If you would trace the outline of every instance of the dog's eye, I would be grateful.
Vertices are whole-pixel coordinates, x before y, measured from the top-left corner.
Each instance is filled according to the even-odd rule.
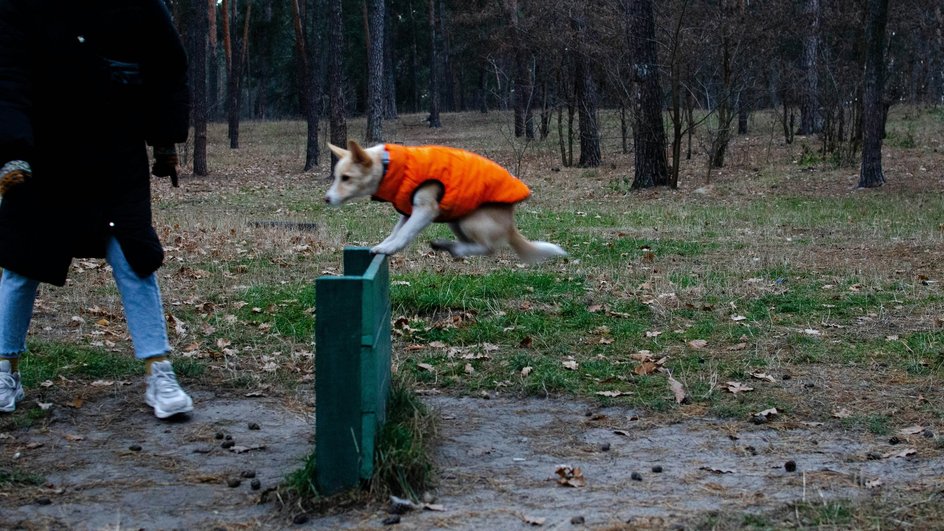
[[[348,175],[342,175],[341,177],[341,181],[344,182],[346,182],[350,180],[350,176]]]

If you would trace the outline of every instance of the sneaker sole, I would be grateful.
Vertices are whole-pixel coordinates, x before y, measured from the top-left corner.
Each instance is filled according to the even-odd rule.
[[[14,401],[6,406],[0,407],[0,412],[5,413],[11,413],[15,411],[17,402],[21,401],[25,398],[25,394],[21,387],[14,396]]]
[[[185,406],[169,411],[161,409],[155,404],[151,403],[151,401],[146,399],[146,403],[152,408],[156,417],[160,419],[164,419],[172,416],[190,412],[194,410],[192,400],[189,400]]]

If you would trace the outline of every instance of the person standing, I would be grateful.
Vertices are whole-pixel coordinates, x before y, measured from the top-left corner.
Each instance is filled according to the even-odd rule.
[[[145,400],[159,419],[192,411],[194,402],[178,383],[172,367],[162,300],[155,273],[163,261],[163,250],[151,220],[150,175],[177,177],[175,144],[186,140],[189,130],[189,96],[186,54],[163,0],[0,0],[0,193],[0,268],[0,412],[12,412],[24,396],[17,365],[26,348],[26,339],[39,283],[63,286],[73,257],[103,257],[111,267],[121,298],[136,358],[145,361],[146,385]],[[149,168],[147,145],[154,147],[154,166]]]

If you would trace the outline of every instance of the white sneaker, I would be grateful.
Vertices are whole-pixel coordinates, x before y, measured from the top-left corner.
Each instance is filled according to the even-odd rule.
[[[9,413],[15,411],[16,402],[24,399],[24,392],[20,380],[19,373],[13,373],[10,360],[0,360],[0,412],[4,412]]]
[[[151,364],[151,374],[147,376],[147,388],[145,398],[147,404],[153,407],[155,416],[162,419],[178,414],[189,412],[193,410],[193,403],[191,397],[181,389],[175,375],[170,361],[161,361]]]

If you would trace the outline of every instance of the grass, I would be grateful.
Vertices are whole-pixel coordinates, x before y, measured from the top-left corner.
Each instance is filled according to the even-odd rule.
[[[432,459],[432,443],[436,435],[436,427],[433,415],[414,393],[412,385],[405,382],[402,376],[394,376],[387,404],[387,416],[377,440],[374,473],[368,484],[368,498],[379,501],[387,500],[390,494],[419,501],[423,493],[433,486],[435,477]],[[290,474],[284,482],[286,497],[307,511],[331,505],[331,501],[320,494],[315,483],[316,471],[316,456],[312,453],[306,459],[303,467]],[[362,498],[356,490],[333,495],[332,499],[353,497]]]
[[[776,134],[774,117],[755,113],[756,131],[734,139],[726,167],[706,175],[703,155],[682,161],[679,190],[630,191],[624,178],[632,173],[632,155],[619,153],[617,136],[603,136],[605,164],[595,169],[561,167],[554,139],[534,143],[522,160],[521,175],[536,193],[517,210],[520,230],[530,238],[557,242],[570,252],[570,258],[537,267],[521,267],[509,252],[458,261],[428,252],[426,240],[449,235],[447,227],[435,226],[391,262],[396,368],[417,387],[441,389],[449,393],[555,396],[642,408],[662,422],[701,413],[727,419],[746,419],[753,412],[775,406],[789,422],[818,421],[873,437],[910,425],[940,423],[944,418],[939,382],[944,375],[944,208],[944,147],[939,143],[943,110],[893,107],[889,118],[890,140],[885,145],[887,185],[878,190],[855,190],[856,172],[822,159],[813,140],[786,145]],[[172,337],[176,350],[196,353],[177,370],[204,385],[251,387],[262,374],[272,394],[293,391],[312,368],[313,279],[338,272],[342,247],[379,243],[397,218],[389,206],[365,201],[330,210],[323,203],[325,164],[314,174],[302,175],[304,123],[245,122],[239,150],[213,149],[210,179],[183,178],[183,188],[155,187],[157,226],[169,249],[167,264],[159,273],[169,312],[182,321],[188,335]],[[34,318],[31,354],[24,359],[24,380],[29,388],[60,375],[76,379],[125,378],[141,373],[119,326],[111,336],[120,353],[92,346],[102,338],[69,321],[95,304],[121,313],[109,276],[102,270],[76,270],[70,286],[40,293],[45,307]],[[390,123],[390,142],[458,144],[511,164],[515,156],[498,129],[509,124],[509,113],[447,115],[445,127],[432,132],[414,115]],[[665,373],[637,374],[639,351],[648,351],[688,388],[690,404],[676,404]],[[800,507],[808,520],[853,527],[862,521],[857,510],[849,520],[839,508]],[[248,220],[287,219],[315,222],[316,231],[302,232],[252,228]],[[858,408],[851,419],[833,419],[831,407],[853,400]],[[752,385],[754,391],[733,395],[722,388],[728,380]],[[210,127],[210,145],[225,145],[225,125]],[[776,528],[784,521],[764,514],[755,521]],[[618,122],[605,111],[600,118],[615,132]],[[773,384],[750,375],[761,370],[775,377]],[[627,393],[615,398],[600,397],[602,390]]]
[[[14,467],[12,468],[0,468],[0,487],[6,488],[20,486],[41,486],[46,482],[43,476],[30,472],[26,472],[18,468]]]

